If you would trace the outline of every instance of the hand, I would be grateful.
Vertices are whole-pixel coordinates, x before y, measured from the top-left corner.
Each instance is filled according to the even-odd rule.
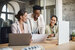
[[[53,37],[56,35],[54,34],[49,35],[52,37]]]
[[[49,34],[47,38],[50,38],[52,36],[50,35]]]
[[[56,34],[52,34],[47,37],[48,38],[56,36],[54,35]]]

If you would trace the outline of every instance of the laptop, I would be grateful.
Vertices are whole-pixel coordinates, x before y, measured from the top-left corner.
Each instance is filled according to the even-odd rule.
[[[19,34],[15,34],[11,33],[13,34],[9,34],[9,46],[19,46],[30,45],[32,37],[33,36],[29,33]]]

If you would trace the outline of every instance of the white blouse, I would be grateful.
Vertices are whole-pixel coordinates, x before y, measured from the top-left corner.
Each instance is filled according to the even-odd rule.
[[[19,33],[21,34],[22,33],[20,27],[18,20],[17,22],[13,23],[11,27],[11,28],[12,33],[16,33],[14,34]],[[29,33],[28,27],[27,23],[23,23],[24,27],[24,33]]]

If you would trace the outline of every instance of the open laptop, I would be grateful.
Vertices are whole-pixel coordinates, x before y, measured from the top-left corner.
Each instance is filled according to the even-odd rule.
[[[9,46],[21,46],[26,45],[30,45],[32,37],[33,36],[29,33],[21,34],[15,34],[11,33],[13,34],[9,34]]]

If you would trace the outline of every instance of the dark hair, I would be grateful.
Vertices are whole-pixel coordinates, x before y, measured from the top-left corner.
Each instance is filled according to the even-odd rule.
[[[50,18],[51,20],[54,16],[56,19],[57,22],[58,21],[58,19],[56,15],[52,15]],[[55,25],[57,25],[57,23],[56,21]]]
[[[23,16],[27,11],[24,9],[20,9],[17,15],[14,16],[19,20],[20,20],[20,16]]]
[[[33,11],[36,10],[41,10],[42,8],[42,7],[38,5],[34,5],[36,6],[33,6]]]

